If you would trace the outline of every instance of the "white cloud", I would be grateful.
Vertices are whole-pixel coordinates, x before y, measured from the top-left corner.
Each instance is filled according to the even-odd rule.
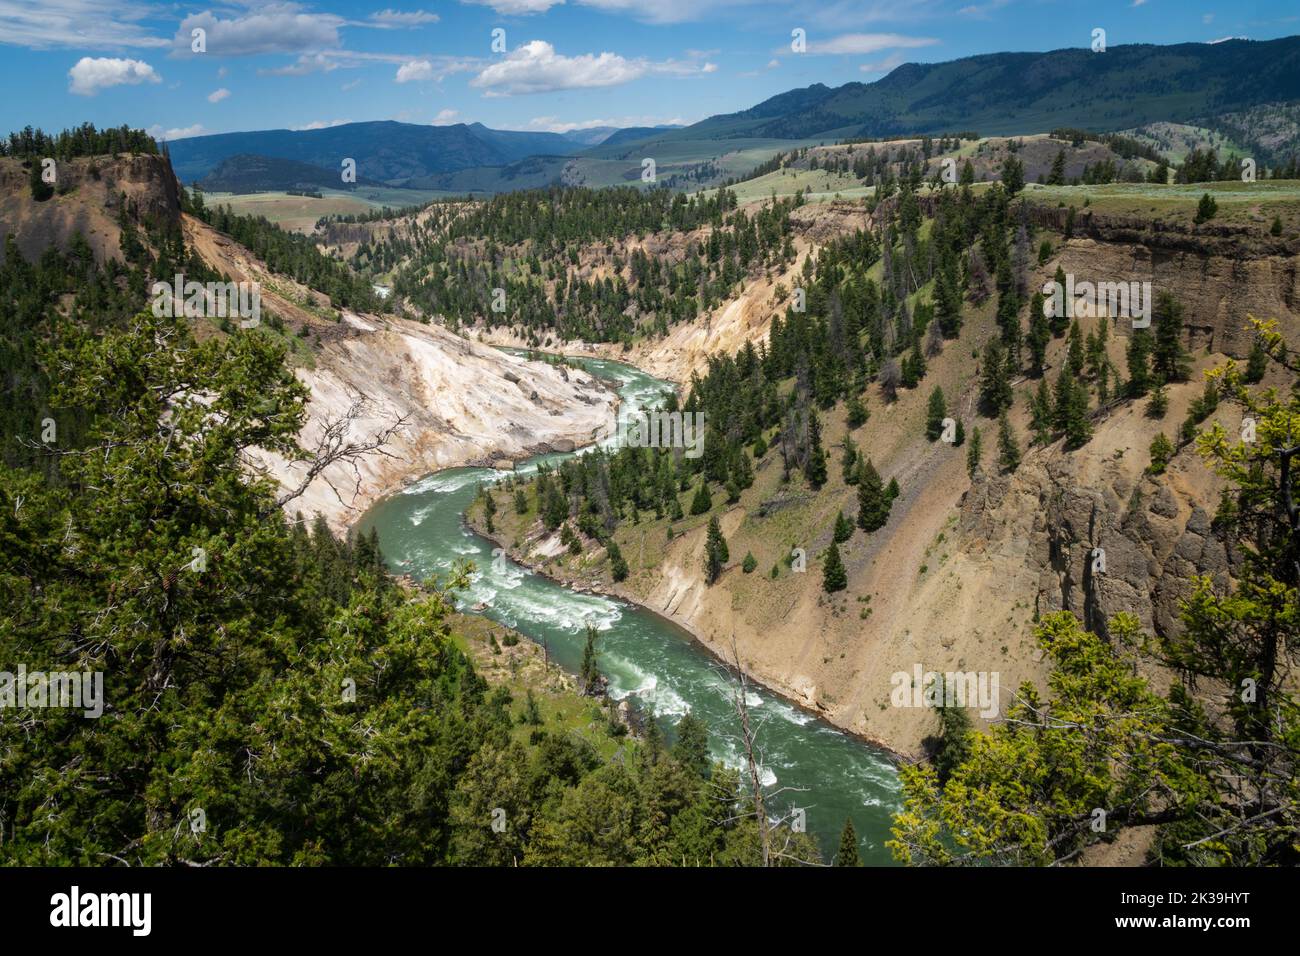
[[[340,86],[341,91],[349,91],[359,86],[362,82],[361,78],[356,79],[343,84]]]
[[[206,130],[201,124],[195,124],[190,127],[166,129],[156,124],[148,128],[146,132],[156,140],[177,140],[205,134]]]
[[[716,72],[718,68],[716,64],[707,61],[701,68],[701,72],[707,74]]]
[[[70,82],[69,89],[72,93],[85,96],[95,96],[101,89],[121,85],[137,85],[141,83],[159,83],[161,78],[148,63],[134,59],[82,57],[68,72]]]
[[[372,25],[382,29],[405,28],[411,28],[439,22],[440,17],[436,14],[422,10],[408,11],[398,11],[390,9],[385,10],[370,14],[369,19]]]
[[[480,6],[489,6],[499,14],[507,16],[528,15],[547,12],[551,7],[564,4],[564,0],[461,0],[462,3]]]
[[[486,90],[488,97],[538,93],[572,89],[607,87],[625,83],[645,75],[650,67],[645,60],[628,60],[614,53],[606,52],[568,57],[557,53],[551,44],[541,40],[532,40],[508,53],[504,58],[488,66],[469,82],[471,86]]]
[[[320,72],[330,72],[341,66],[337,59],[324,53],[301,54],[295,63],[287,66],[258,70],[259,75],[291,76],[300,76]]]
[[[809,41],[806,51],[811,54],[872,54],[886,49],[901,48],[915,48],[929,46],[939,43],[938,38],[924,37],[917,37],[891,33],[856,33],[837,36],[825,41]]]
[[[439,112],[432,121],[430,125],[438,126],[451,125],[460,122],[458,110],[447,108],[439,111]]]
[[[348,119],[336,119],[328,121],[316,120],[304,125],[290,127],[293,131],[302,131],[317,130],[335,127],[352,122]]]
[[[217,71],[217,78],[223,78],[227,75],[228,71],[227,67],[223,65]]]
[[[429,81],[440,82],[451,75],[472,70],[478,67],[482,62],[472,58],[463,58],[442,55],[419,58],[414,60],[407,57],[398,57],[388,62],[396,62],[400,64],[395,75],[395,82],[400,83]]]
[[[766,69],[772,69],[779,68],[781,64],[779,60],[773,57],[766,65]]]
[[[237,56],[322,50],[340,46],[339,28],[346,21],[332,14],[304,13],[295,3],[269,4],[246,15],[223,20],[206,11],[188,16],[182,20],[173,41],[173,56],[191,56],[192,29],[201,28],[206,31],[206,53],[222,56]]]
[[[227,88],[219,88],[208,95],[207,99],[209,103],[218,103],[227,98],[230,97],[231,93]]]
[[[433,64],[428,60],[413,60],[401,65],[396,72],[395,81],[400,84],[415,81],[430,80],[434,78],[434,71]]]
[[[42,0],[38,3],[19,0],[0,0],[0,45],[10,44],[39,49],[57,47],[84,48],[161,48],[171,44],[166,38],[154,35],[139,23],[153,12],[150,5],[134,0]]]
[[[1148,0],[1132,0],[1131,6],[1135,8],[1144,5]]]

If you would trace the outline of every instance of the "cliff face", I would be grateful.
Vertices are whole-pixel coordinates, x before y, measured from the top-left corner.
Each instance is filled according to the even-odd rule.
[[[1044,681],[1047,669],[1031,636],[1034,616],[1069,609],[1102,635],[1115,612],[1132,612],[1149,632],[1167,633],[1179,627],[1179,606],[1196,574],[1227,584],[1237,561],[1210,527],[1222,486],[1190,446],[1181,448],[1163,476],[1146,475],[1151,440],[1160,432],[1174,440],[1208,369],[1230,358],[1243,360],[1252,344],[1247,315],[1276,319],[1293,344],[1300,339],[1300,256],[1293,243],[1234,228],[1138,228],[1134,223],[1078,216],[1071,240],[1051,234],[1056,253],[1031,275],[1031,289],[1051,280],[1058,266],[1082,281],[1150,281],[1154,291],[1169,290],[1184,305],[1185,345],[1195,358],[1191,381],[1168,388],[1169,410],[1161,420],[1146,415],[1146,400],[1118,404],[1094,415],[1094,437],[1082,448],[1067,452],[1060,443],[1027,450],[1016,473],[1001,476],[996,465],[997,422],[977,415],[978,351],[994,331],[991,302],[969,316],[960,339],[931,361],[925,384],[887,405],[874,385],[867,393],[871,419],[851,435],[887,481],[896,476],[902,489],[886,528],[840,545],[849,589],[832,597],[821,592],[821,556],[829,546],[835,514],[857,515],[856,494],[840,480],[837,448],[846,432],[841,408],[822,420],[832,478],[817,494],[792,494],[779,483],[780,459],[759,463],[755,486],[720,517],[732,564],[712,587],[703,581],[704,528],[695,526],[665,546],[651,539],[663,530],[633,531],[622,552],[655,554],[656,568],[630,578],[625,592],[675,619],[727,655],[734,636],[743,664],[758,678],[823,712],[833,722],[912,753],[937,726],[930,711],[890,706],[891,676],[915,669],[997,672],[1003,709],[1022,680]],[[926,398],[936,383],[964,418],[967,438],[977,425],[983,433],[984,468],[973,482],[966,476],[965,452],[922,437]],[[671,336],[661,344],[658,367],[684,379],[699,359]],[[1023,449],[1029,443],[1026,398],[1038,381],[1019,382],[1011,418]],[[764,574],[795,546],[807,551],[807,573]],[[1123,371],[1130,328],[1111,322],[1108,356]],[[1206,423],[1221,422],[1231,435],[1240,427],[1240,411],[1224,404]],[[1064,339],[1048,347],[1049,381],[1054,382],[1065,357]],[[1065,210],[1044,210],[1039,226],[1063,226]],[[748,551],[759,561],[756,573],[744,574],[738,566]],[[748,325],[750,335],[765,335],[771,312]],[[1099,323],[1083,319],[1085,337]],[[1095,549],[1105,553],[1094,572]]]
[[[181,217],[179,187],[164,157],[152,155],[131,156],[124,154],[117,157],[82,157],[57,163],[56,195],[43,202],[36,202],[31,195],[27,170],[17,158],[0,158],[0,245],[12,234],[25,257],[32,261],[49,247],[67,248],[76,232],[83,235],[100,261],[120,256],[120,231],[116,222],[122,197],[134,204],[142,216],[153,220],[176,223]]]

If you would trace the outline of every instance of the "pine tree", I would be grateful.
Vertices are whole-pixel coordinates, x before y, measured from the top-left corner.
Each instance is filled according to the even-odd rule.
[[[1156,381],[1163,383],[1188,381],[1190,374],[1190,359],[1182,343],[1183,330],[1182,307],[1168,292],[1161,292],[1157,298],[1154,318],[1155,340],[1152,355],[1152,372]]]
[[[833,593],[843,590],[847,587],[847,576],[837,544],[832,540],[823,568],[823,590],[827,593]]]
[[[943,430],[943,422],[947,415],[947,410],[945,398],[941,388],[937,385],[932,391],[928,400],[925,432],[928,439],[932,442],[937,440],[941,437]]]
[[[967,453],[967,468],[968,474],[972,481],[981,467],[982,449],[982,440],[981,431],[977,425],[973,430]]]
[[[1262,380],[1268,365],[1268,354],[1261,342],[1256,340],[1249,355],[1244,377],[1247,384],[1257,384]]]
[[[611,564],[611,574],[614,582],[620,582],[626,579],[629,573],[629,568],[616,542],[611,538],[608,542],[606,548]]]
[[[710,520],[707,531],[705,553],[705,570],[707,583],[712,584],[718,579],[726,562],[729,558],[728,548],[721,531],[717,517],[715,514]]]
[[[847,425],[849,429],[857,429],[868,421],[869,414],[864,402],[856,395],[851,395],[847,401],[846,405]]]
[[[1128,371],[1127,394],[1134,398],[1140,397],[1148,392],[1152,384],[1149,364],[1152,347],[1151,334],[1145,329],[1134,329],[1130,337],[1126,352]]]
[[[712,507],[712,501],[708,486],[707,478],[701,477],[700,483],[692,500],[690,511],[691,515],[699,515],[707,513]]]
[[[1011,405],[1012,393],[1003,347],[997,339],[990,339],[985,348],[980,369],[981,380],[980,389],[981,399],[994,414]]]
[[[1046,184],[1053,186],[1061,186],[1065,185],[1065,154],[1062,146],[1054,158]]]
[[[600,685],[600,676],[596,643],[600,634],[594,626],[588,625],[586,629],[586,635],[583,654],[579,671],[579,680],[584,694],[593,694]]]
[[[1071,324],[1068,343],[1066,367],[1072,376],[1077,377],[1082,375],[1085,362],[1085,353],[1081,328],[1076,318]]]
[[[1147,472],[1153,475],[1159,475],[1164,472],[1175,451],[1173,443],[1160,431],[1152,441],[1149,448],[1151,460]]]
[[[888,519],[889,505],[886,499],[882,480],[870,459],[865,459],[861,467],[858,483],[858,497],[859,509],[856,524],[865,531],[872,532],[883,526]]]
[[[827,481],[827,471],[826,458],[821,439],[821,428],[819,419],[815,412],[810,412],[809,418],[810,444],[807,462],[804,469],[806,479],[814,489],[820,488]]]
[[[1035,293],[1031,302],[1028,341],[1032,366],[1035,375],[1041,376],[1044,370],[1047,347],[1051,339],[1051,328],[1049,320],[1043,313],[1043,305],[1044,299],[1041,293]]]
[[[834,527],[833,536],[833,540],[837,543],[842,543],[847,541],[851,538],[854,528],[853,522],[848,519],[841,509],[837,515]]]
[[[1201,224],[1215,218],[1217,214],[1217,203],[1213,197],[1208,193],[1204,193],[1199,202],[1194,220],[1195,224]]]
[[[856,833],[851,818],[846,818],[841,835],[839,848],[834,861],[834,867],[857,867],[862,866]]]
[[[999,431],[998,440],[999,464],[1004,471],[1010,473],[1017,469],[1021,459],[1021,452],[1005,409],[999,417]]]

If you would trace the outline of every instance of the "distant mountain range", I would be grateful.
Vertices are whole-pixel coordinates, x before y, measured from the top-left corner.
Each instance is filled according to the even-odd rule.
[[[1062,126],[1104,132],[1130,129],[1154,122],[1201,123],[1266,104],[1300,100],[1300,36],[1268,41],[1228,40],[1216,43],[1113,46],[1101,53],[1078,47],[1041,53],[994,53],[940,63],[901,65],[879,81],[831,87],[820,84],[785,92],[738,113],[716,115],[687,127],[594,128],[563,133],[493,130],[479,123],[432,126],[383,121],[346,124],[321,130],[275,130],[194,137],[169,143],[173,166],[184,181],[229,182],[231,173],[247,188],[282,189],[308,175],[300,168],[265,163],[254,176],[229,167],[215,180],[211,174],[233,156],[260,156],[320,167],[334,180],[344,158],[356,159],[358,177],[391,185],[493,192],[554,182],[566,168],[595,184],[623,174],[611,164],[654,153],[700,163],[742,149],[778,149],[784,143],[968,131],[989,135],[1043,132]]]
[[[311,164],[337,173],[345,157],[355,159],[358,176],[399,186],[413,178],[483,166],[501,166],[534,155],[569,156],[585,148],[585,143],[566,134],[493,130],[479,123],[436,126],[384,121],[352,123],[316,130],[276,130],[217,134],[172,141],[168,145],[174,169],[184,182],[203,179],[225,160],[235,155],[256,155]]]

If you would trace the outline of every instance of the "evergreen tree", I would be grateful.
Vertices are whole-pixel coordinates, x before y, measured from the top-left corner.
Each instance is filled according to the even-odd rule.
[[[1052,186],[1061,186],[1065,185],[1065,156],[1064,149],[1060,148],[1054,159],[1047,179],[1046,184]]]
[[[981,401],[995,414],[1008,407],[1012,400],[1012,393],[1004,348],[997,339],[990,339],[984,350],[980,371],[980,391]]]
[[[814,489],[820,488],[827,479],[827,471],[826,458],[821,439],[821,429],[818,416],[812,410],[809,417],[809,448],[807,462],[804,469],[806,479]]]
[[[1010,473],[1017,469],[1021,459],[1021,452],[1009,419],[1008,413],[1004,410],[999,417],[999,431],[998,440],[999,464],[1004,471]]]
[[[601,677],[598,665],[598,654],[596,650],[596,643],[599,637],[599,633],[593,625],[587,625],[585,638],[584,649],[579,670],[579,680],[583,693],[588,695],[596,693],[601,683]]]
[[[1153,475],[1163,474],[1175,451],[1172,442],[1161,432],[1155,436],[1150,445],[1149,450],[1151,461],[1146,471]]]
[[[1149,364],[1152,347],[1151,334],[1145,329],[1133,329],[1126,351],[1128,370],[1127,394],[1131,397],[1136,398],[1146,394],[1152,384]]]
[[[832,540],[823,568],[823,590],[827,593],[833,593],[843,590],[847,587],[847,576],[837,544]]]
[[[947,410],[946,403],[942,389],[937,386],[932,391],[928,401],[926,423],[926,437],[932,442],[937,440],[941,437],[943,430],[943,421],[947,416]]]
[[[1182,307],[1169,292],[1161,292],[1157,297],[1154,317],[1155,337],[1152,355],[1152,374],[1158,383],[1184,382],[1190,378],[1190,359],[1182,343],[1183,333]]]
[[[721,574],[723,567],[729,558],[728,547],[715,514],[710,520],[707,531],[705,553],[705,570],[707,584],[713,584]]]
[[[858,499],[859,507],[857,519],[857,525],[865,531],[872,532],[884,526],[888,518],[889,504],[886,498],[882,480],[870,459],[863,459],[858,482]]]
[[[838,543],[842,543],[848,541],[852,536],[854,528],[853,522],[848,519],[841,509],[837,515],[834,527],[833,536],[833,540]]]
[[[862,865],[859,850],[858,841],[852,819],[846,818],[841,834],[839,848],[833,864],[838,867],[858,867]]]
[[[853,394],[847,401],[846,405],[847,425],[849,429],[854,430],[862,426],[868,420],[869,414],[865,405],[859,396]]]
[[[704,514],[710,511],[712,507],[712,500],[709,492],[707,480],[702,475],[700,483],[692,500],[690,510],[691,516]]]
[[[967,453],[966,461],[968,474],[972,481],[981,467],[982,451],[982,440],[981,431],[977,425],[973,430]]]

